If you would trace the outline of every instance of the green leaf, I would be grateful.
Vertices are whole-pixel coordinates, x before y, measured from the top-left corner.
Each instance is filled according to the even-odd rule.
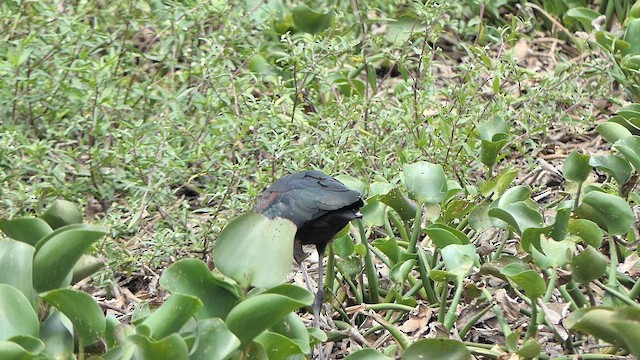
[[[624,32],[623,40],[630,44],[631,46],[623,51],[623,55],[636,55],[640,54],[640,18],[636,18],[629,21],[626,25],[625,34]]]
[[[537,210],[533,209],[524,201],[513,203],[500,207],[496,207],[489,209],[488,214],[489,216],[494,217],[503,221],[514,228],[515,231],[521,234],[525,230],[529,228],[539,228],[544,226],[542,216]]]
[[[448,189],[444,171],[441,165],[432,164],[424,161],[420,161],[412,164],[405,164],[403,168],[403,176],[404,184],[408,191],[410,198],[420,203],[433,204],[437,204],[446,199]]]
[[[397,212],[404,221],[410,221],[414,219],[416,214],[417,208],[416,204],[403,194],[401,190],[398,187],[394,188],[386,194],[380,197],[380,201],[385,204],[389,206]]]
[[[313,34],[321,32],[331,26],[333,18],[333,13],[330,11],[324,14],[316,12],[307,6],[305,5],[299,5],[292,9],[292,16],[295,27],[301,31]]]
[[[529,337],[516,353],[525,359],[533,359],[539,356],[542,349],[540,345],[535,339]]]
[[[39,240],[53,232],[52,228],[43,220],[39,218],[17,218],[19,219],[5,220],[0,220],[0,230],[6,234],[10,238],[23,242],[34,247]]]
[[[33,352],[24,348],[24,347],[12,341],[6,341],[0,340],[0,358],[4,360],[24,360],[35,359],[34,355],[38,354],[37,352]]]
[[[359,210],[363,215],[363,220],[367,226],[383,226],[385,222],[386,210],[388,209],[387,205],[386,205],[379,201],[379,196],[374,196],[367,199],[365,205]]]
[[[584,196],[583,203],[589,205],[592,216],[595,216],[605,224],[607,232],[611,235],[622,235],[628,232],[633,222],[633,213],[628,203],[622,198],[618,196],[605,193],[598,191],[591,191]]]
[[[399,262],[392,267],[389,274],[389,279],[397,284],[403,284],[415,265],[416,259],[411,259],[409,260]]]
[[[423,230],[431,239],[435,243],[437,248],[443,248],[448,245],[453,244],[464,245],[469,244],[469,240],[467,235],[460,231],[456,229],[440,223],[435,223],[428,226]]]
[[[591,170],[589,164],[590,156],[581,154],[575,150],[567,157],[563,166],[563,171],[564,177],[568,180],[580,183],[584,182],[588,177]]]
[[[53,310],[41,325],[40,336],[45,345],[44,353],[53,358],[58,359],[62,359],[69,358],[74,352],[74,332],[69,319],[57,310]]]
[[[576,22],[581,24],[586,31],[590,31],[593,30],[592,21],[599,17],[601,15],[598,12],[585,7],[576,7],[568,9],[564,16],[564,20],[570,24],[573,23],[570,21]]]
[[[190,360],[226,359],[230,355],[240,346],[240,340],[230,331],[222,320],[217,318],[210,319],[204,319],[197,322],[198,340],[197,344],[190,355]]]
[[[171,265],[162,275],[160,279],[160,285],[173,294],[183,294],[193,296],[197,298],[203,303],[203,307],[198,310],[195,315],[196,319],[219,318],[224,319],[231,310],[239,298],[239,295],[234,287],[225,281],[214,276],[208,268],[206,264],[200,260],[194,259],[182,259]]]
[[[11,285],[21,292],[30,302],[35,310],[37,308],[37,297],[33,287],[32,262],[35,249],[31,246],[19,241],[8,239],[0,240],[0,283]]]
[[[311,332],[299,316],[295,313],[291,312],[280,322],[277,323],[268,330],[270,331],[282,335],[296,342],[303,353],[307,354],[311,352]],[[326,341],[326,335],[322,330],[317,329],[323,339],[322,341]]]
[[[633,170],[628,161],[616,155],[598,155],[592,157],[589,162],[589,165],[597,169],[607,173],[616,180],[619,185],[626,183],[629,179]]]
[[[366,348],[352,353],[343,359],[346,360],[392,360],[392,358],[388,357],[375,350],[370,348]]]
[[[304,354],[299,344],[294,340],[280,334],[269,331],[265,331],[256,337],[254,341],[262,345],[266,350],[269,360],[285,360],[291,356]]]
[[[395,264],[399,259],[402,251],[399,246],[395,237],[391,237],[384,239],[377,239],[373,241],[372,245],[380,250]]]
[[[621,139],[632,135],[630,131],[624,126],[620,124],[613,122],[608,122],[606,123],[602,123],[597,126],[595,130],[602,136],[610,143],[612,144]]]
[[[522,289],[525,293],[532,301],[544,295],[546,288],[545,282],[537,271],[531,270],[522,270],[522,267],[518,264],[510,264],[503,268],[501,272],[504,275],[517,285],[518,288]]]
[[[441,253],[446,270],[460,278],[467,276],[472,270],[474,265],[479,266],[479,257],[476,252],[476,247],[472,244],[465,245],[449,245],[442,249],[441,248]]]
[[[82,213],[75,204],[67,200],[57,199],[49,206],[49,208],[39,217],[48,223],[54,230],[66,225],[78,224],[82,223],[83,219]]]
[[[597,279],[605,273],[608,265],[608,261],[606,257],[600,253],[592,246],[587,246],[582,252],[575,257],[571,263],[572,275],[575,280],[579,283],[587,283]]]
[[[158,340],[166,337],[179,331],[187,322],[203,305],[199,299],[193,296],[180,294],[172,294],[163,304],[146,318],[137,328],[142,329],[143,333],[148,335],[152,338]]]
[[[540,245],[542,252],[538,251],[534,246],[531,250],[533,258],[536,265],[542,269],[555,268],[561,267],[567,264],[571,261],[576,250],[575,243],[568,240],[556,241],[545,236],[540,237]]]
[[[619,140],[614,143],[613,147],[622,153],[626,160],[630,162],[635,169],[635,170],[640,172],[640,137],[635,135],[623,138]]]
[[[599,226],[595,223],[589,220],[585,219],[570,219],[569,223],[568,228],[569,233],[573,234],[579,237],[583,240],[588,244],[595,248],[599,248],[601,244],[604,235],[602,231]]]
[[[74,266],[73,270],[73,274],[71,284],[75,284],[81,280],[86,278],[98,271],[98,270],[104,266],[104,264],[101,260],[96,257],[87,254],[83,254]]]
[[[271,287],[282,283],[291,271],[293,254],[293,242],[297,229],[291,221],[282,218],[270,219],[260,214],[250,213],[237,218],[226,226],[216,241],[213,255],[217,268],[225,275],[232,278],[245,288],[251,285],[261,287]]]
[[[74,265],[86,250],[96,241],[106,234],[106,230],[100,227],[81,224],[69,225],[57,229],[43,239],[37,244],[33,264],[33,283],[34,287],[38,292],[42,292],[68,285],[71,279],[70,275]]]
[[[236,305],[231,311],[227,317],[226,322],[228,327],[240,340],[243,346],[247,345],[258,335],[275,324],[288,314],[293,311],[305,306],[311,305],[313,301],[313,297],[308,291],[293,285],[283,285],[269,290],[276,293],[264,293],[250,297]]]
[[[100,307],[94,299],[86,293],[70,289],[57,289],[41,294],[41,297],[68,317],[72,323],[75,331],[84,344],[90,344],[104,335],[106,324],[105,318]]]
[[[404,354],[401,359],[404,360],[422,360],[426,359],[433,360],[468,360],[472,359],[471,354],[464,344],[460,341],[449,339],[433,338],[435,339],[424,339],[418,340],[405,349]]]
[[[580,331],[596,337],[625,350],[632,352],[635,358],[640,357],[640,345],[638,336],[640,329],[640,310],[636,307],[624,306],[614,308],[608,307],[597,307],[581,308],[573,312],[565,321],[565,326],[574,331]]]
[[[9,339],[16,336],[28,336],[37,337],[39,332],[39,323],[37,315],[29,301],[18,289],[6,284],[0,284],[0,341]]]
[[[490,168],[495,164],[499,153],[510,140],[512,138],[507,134],[497,134],[493,136],[492,141],[482,140],[481,141],[480,159],[483,164]]]
[[[136,345],[135,356],[134,358],[144,360],[161,359],[182,360],[186,360],[189,358],[188,353],[188,348],[183,338],[177,333],[172,333],[172,334],[157,341],[151,339],[145,336],[137,334],[131,335],[127,339]]]

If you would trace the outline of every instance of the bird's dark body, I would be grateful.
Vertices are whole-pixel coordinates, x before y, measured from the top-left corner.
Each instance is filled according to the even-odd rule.
[[[288,175],[279,179],[266,190],[257,201],[256,211],[272,218],[279,217],[289,219],[297,226],[295,254],[296,261],[301,262],[305,257],[300,245],[314,244],[320,254],[337,233],[348,224],[351,220],[362,217],[358,209],[364,205],[360,193],[350,189],[337,180],[317,170],[309,170]]]

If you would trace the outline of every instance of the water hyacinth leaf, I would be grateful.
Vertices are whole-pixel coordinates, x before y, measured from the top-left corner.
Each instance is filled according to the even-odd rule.
[[[223,229],[216,242],[213,256],[217,267],[223,274],[235,280],[243,287],[253,286],[264,287],[271,287],[282,283],[286,278],[291,270],[293,253],[293,241],[297,228],[291,221],[282,218],[270,219],[260,214],[250,213],[236,218]]]
[[[633,222],[633,213],[628,203],[622,198],[618,196],[605,193],[598,191],[592,191],[584,195],[583,202],[591,207],[595,214],[606,226],[607,232],[612,235],[622,235],[628,232]]]
[[[71,280],[71,272],[75,264],[80,258],[91,246],[95,242],[107,233],[105,228],[82,224],[74,224],[65,226],[57,229],[37,243],[33,263],[33,285],[36,290],[42,292],[68,285]]]
[[[619,140],[614,143],[613,147],[622,153],[626,160],[629,161],[636,171],[640,171],[640,136],[633,135],[633,136],[623,138]]]
[[[280,334],[296,342],[300,347],[300,348],[304,354],[310,353],[311,349],[310,345],[311,335],[302,319],[295,313],[291,311],[282,321],[277,323],[269,329],[269,331]],[[326,341],[326,334],[321,331],[320,332],[325,339],[321,341]]]
[[[0,220],[0,230],[6,234],[9,237],[15,240],[23,242],[32,246],[35,246],[38,241],[50,234],[53,230],[47,222],[39,218],[16,218],[18,219],[4,220]]]
[[[240,340],[230,331],[222,320],[218,318],[210,318],[198,321],[196,325],[198,330],[198,342],[196,347],[190,355],[190,360],[225,359],[240,347]]]
[[[488,214],[490,216],[501,220],[513,227],[515,231],[521,234],[523,231],[529,228],[539,228],[544,226],[542,216],[537,210],[531,208],[528,204],[523,201],[520,202],[514,203],[501,207],[496,207],[489,209]]]
[[[189,353],[187,345],[184,339],[177,333],[172,333],[172,334],[159,340],[151,339],[145,336],[137,334],[130,335],[127,339],[136,345],[135,354],[135,358],[142,359],[161,359],[184,360],[189,359]]]
[[[532,253],[535,248],[540,252],[542,252],[541,241],[540,239],[544,236],[550,236],[550,232],[552,231],[552,227],[548,227],[536,228],[531,227],[524,230],[521,236],[520,242],[523,249],[524,250],[529,253]]]
[[[563,167],[563,174],[566,179],[572,181],[580,183],[584,182],[588,177],[591,170],[589,163],[590,158],[588,155],[584,155],[575,150],[566,158]]]
[[[498,207],[504,207],[507,205],[519,202],[526,201],[530,200],[531,194],[531,189],[527,186],[523,186],[519,185],[521,186],[516,186],[508,190],[500,197],[496,203]]]
[[[384,226],[387,207],[386,205],[379,201],[379,196],[374,196],[366,200],[366,204],[359,210],[363,215],[363,220],[366,225],[370,227],[375,226]]]
[[[501,272],[504,275],[517,285],[517,287],[523,290],[530,299],[536,299],[544,295],[546,288],[545,283],[539,273],[533,270],[522,270],[522,267],[518,264],[510,264],[503,268]]]
[[[348,188],[357,191],[361,194],[364,194],[366,189],[366,185],[360,180],[352,176],[348,175],[341,174],[334,177],[341,182]]]
[[[240,340],[243,346],[249,344],[254,338],[290,313],[304,306],[312,305],[313,297],[308,291],[293,285],[286,287],[282,285],[275,290],[270,288],[270,291],[275,291],[278,293],[263,293],[246,299],[234,307],[227,317],[226,322],[228,327]],[[290,289],[292,287],[299,289]]]
[[[336,254],[341,257],[347,257],[353,254],[355,246],[351,237],[348,234],[343,236],[339,236],[333,240],[331,244]]]
[[[608,261],[606,257],[591,246],[587,246],[583,251],[574,258],[571,262],[572,275],[576,282],[584,284],[597,279],[605,273],[608,265]]]
[[[138,328],[137,332],[147,334],[154,339],[161,339],[178,332],[194,315],[203,305],[201,301],[196,297],[182,294],[172,294],[163,304],[142,321]]]
[[[489,209],[490,205],[486,203],[479,203],[471,212],[468,217],[471,228],[478,232],[482,232],[492,227],[493,226],[492,219],[488,214]]]
[[[535,339],[529,337],[516,353],[525,359],[533,359],[537,357],[540,353],[542,349],[540,345]]]
[[[344,360],[392,360],[392,358],[384,355],[379,352],[375,350],[370,348],[366,348],[355,352],[351,354],[344,358]]]
[[[77,224],[82,223],[83,219],[82,213],[75,204],[67,200],[57,199],[50,205],[44,213],[40,215],[40,218],[49,224],[54,230],[66,225]]]
[[[582,332],[603,340],[620,348],[630,351],[637,351],[633,353],[636,358],[640,356],[640,352],[638,348],[639,343],[630,343],[626,340],[630,338],[622,334],[633,331],[640,331],[639,327],[640,323],[640,309],[628,306],[621,306],[616,308],[608,307],[595,307],[581,308],[573,312],[565,321],[565,326],[572,330]],[[638,341],[637,338],[631,341]]]
[[[615,179],[618,184],[623,184],[628,181],[633,170],[628,161],[616,155],[599,155],[591,158],[589,164],[591,166],[597,169],[605,172]]]
[[[269,359],[286,359],[291,356],[300,355],[304,354],[300,345],[294,340],[280,334],[269,331],[264,331],[253,340],[262,345],[266,351]]]
[[[496,163],[497,159],[499,153],[510,140],[510,136],[507,134],[497,134],[493,136],[492,141],[481,140],[481,146],[480,159],[483,164],[490,168]]]
[[[18,289],[6,284],[0,284],[0,341],[9,339],[16,336],[26,336],[37,337],[39,332],[39,323],[37,315],[30,302]]]
[[[465,345],[461,342],[456,340],[450,339],[435,338],[433,339],[424,339],[418,340],[405,349],[404,354],[400,360],[421,360],[425,359],[428,353],[428,360],[468,360],[472,359],[471,354]]]
[[[615,115],[608,120],[609,123],[615,123],[620,125],[624,127],[631,132],[632,135],[640,135],[640,126],[635,119],[626,119],[623,117],[619,115]]]
[[[602,136],[611,144],[612,144],[621,139],[632,135],[630,131],[624,126],[620,124],[613,122],[606,122],[598,125],[595,130]]]
[[[483,184],[481,188],[481,192],[483,196],[489,196],[493,193],[500,195],[504,194],[509,188],[517,176],[518,170],[511,168],[506,168],[499,174],[489,179]]]
[[[450,245],[440,250],[447,271],[454,274],[459,277],[464,277],[469,275],[475,264],[479,266],[479,256],[477,255],[475,246],[471,244],[466,245]]]
[[[197,297],[203,303],[203,307],[198,310],[195,315],[196,319],[219,318],[224,319],[235,304],[239,297],[237,290],[229,283],[213,275],[205,263],[200,260],[194,259],[181,259],[173,264],[168,268],[164,272],[160,278],[160,284],[171,293],[180,293]]]
[[[573,207],[573,201],[569,200],[561,201],[556,208],[555,220],[552,226],[551,235],[552,238],[558,241],[563,240],[567,233],[568,229],[568,225]]]
[[[584,30],[589,31],[593,30],[592,22],[601,15],[599,13],[591,9],[584,7],[575,7],[567,10],[563,18],[563,19],[568,26],[574,26],[577,22],[583,26]]]
[[[83,292],[71,289],[57,289],[41,294],[41,297],[51,305],[55,307],[69,319],[72,323],[75,331],[78,335],[80,340],[85,344],[90,344],[103,336],[106,326],[106,322],[101,308],[91,296]]]
[[[623,55],[636,55],[640,54],[640,18],[636,18],[630,20],[626,25],[625,34],[624,32],[623,40],[629,43],[631,46],[623,51]]]
[[[569,223],[568,228],[569,233],[575,235],[579,237],[591,246],[595,248],[599,248],[602,242],[604,234],[600,228],[597,224],[589,220],[585,219],[570,219]]]
[[[420,161],[412,164],[405,164],[403,168],[403,176],[404,184],[409,193],[409,197],[419,203],[434,204],[438,204],[446,198],[448,190],[447,186],[447,182],[444,171],[441,165],[432,164],[424,161]]]
[[[394,265],[400,257],[402,251],[397,242],[396,237],[391,237],[386,239],[377,239],[373,241],[372,245],[377,248],[385,254]]]
[[[456,229],[440,223],[435,223],[428,226],[423,230],[434,242],[438,248],[443,248],[448,245],[453,244],[464,245],[469,244],[469,240],[467,235],[460,231]]]
[[[32,266],[33,256],[35,249],[31,246],[19,241],[8,239],[0,240],[0,284],[5,284],[10,285],[18,290],[28,299],[35,309],[37,308],[37,298],[32,283]]]
[[[474,210],[476,206],[473,202],[462,199],[453,199],[447,203],[443,216],[443,220],[445,223],[449,223],[455,220],[460,220],[470,213]]]
[[[63,359],[74,351],[74,329],[67,317],[58,311],[54,309],[44,321],[41,325],[40,336],[45,345],[44,353],[48,356],[57,359]]]
[[[394,188],[386,194],[380,197],[380,201],[389,206],[393,209],[399,214],[403,221],[410,221],[414,219],[416,215],[417,208],[416,204],[407,197],[404,194],[398,187]]]
[[[292,13],[292,17],[295,27],[301,31],[312,34],[318,33],[326,29],[331,26],[333,18],[333,13],[330,11],[324,14],[316,12],[304,4],[293,8]]]
[[[540,244],[542,252],[537,251],[537,249],[533,248],[532,253],[534,261],[540,268],[544,269],[561,267],[569,263],[573,258],[576,248],[575,243],[568,240],[556,241],[545,236],[540,237]]]
[[[389,274],[389,279],[393,281],[394,283],[399,284],[403,284],[409,274],[413,270],[416,260],[412,259],[412,260],[403,261],[398,263],[394,266],[392,268]]]

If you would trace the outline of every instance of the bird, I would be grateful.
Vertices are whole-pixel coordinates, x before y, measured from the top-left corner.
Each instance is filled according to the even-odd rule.
[[[324,274],[323,263],[323,255],[326,247],[333,240],[334,236],[352,220],[362,218],[362,214],[359,210],[364,204],[361,194],[357,191],[350,189],[341,182],[334,178],[329,176],[318,170],[306,170],[281,177],[263,192],[256,202],[255,211],[271,218],[281,217],[293,222],[297,228],[294,240],[294,259],[302,269],[308,288],[312,293],[304,260],[309,255],[304,252],[302,245],[315,245],[319,256],[318,286],[312,307],[314,314],[313,326],[319,327],[320,310],[324,300],[323,281]]]

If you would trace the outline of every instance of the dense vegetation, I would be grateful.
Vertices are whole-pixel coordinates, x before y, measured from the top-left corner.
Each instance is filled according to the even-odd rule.
[[[640,355],[640,289],[637,247],[638,170],[640,163],[640,1],[554,1],[281,1],[24,1],[10,0],[0,3],[0,236],[0,359],[82,358],[92,355],[109,359],[305,358],[322,342],[331,358],[419,358],[450,359],[523,357],[612,359]],[[310,329],[306,310],[313,299],[290,269],[293,230],[288,223],[249,214],[259,193],[281,175],[310,168],[323,170],[363,193],[365,218],[341,232],[328,252],[327,289],[329,322],[320,329]],[[279,248],[263,245],[276,238]]]

